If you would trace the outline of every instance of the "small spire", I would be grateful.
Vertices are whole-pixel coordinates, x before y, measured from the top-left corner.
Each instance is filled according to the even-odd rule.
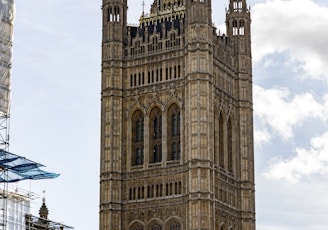
[[[142,2],[143,11],[142,12],[142,16],[144,16],[144,12],[145,4],[144,0]]]
[[[40,208],[39,212],[39,216],[44,219],[48,219],[48,213],[49,215],[48,209],[45,202],[46,202],[45,195],[45,190],[43,190],[43,194],[42,205]]]

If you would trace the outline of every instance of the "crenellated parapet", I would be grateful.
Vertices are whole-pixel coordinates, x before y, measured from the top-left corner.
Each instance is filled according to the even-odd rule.
[[[128,42],[126,50],[127,59],[137,56],[142,56],[146,54],[148,56],[156,53],[170,51],[175,49],[183,48],[183,39],[185,19],[184,21],[185,13],[184,6],[179,3],[183,1],[176,1],[176,5],[168,7],[169,3],[162,3],[163,10],[160,10],[159,6],[154,6],[155,2],[152,6],[151,13],[146,15],[144,13],[140,18],[140,22],[139,26],[128,26],[127,32]]]

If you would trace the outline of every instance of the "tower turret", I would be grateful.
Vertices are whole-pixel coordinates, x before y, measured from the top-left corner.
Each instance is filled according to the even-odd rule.
[[[252,92],[250,38],[250,15],[245,0],[231,1],[227,14],[227,36],[218,34],[212,23],[211,0],[152,0],[149,14],[142,10],[138,26],[126,25],[127,0],[104,0],[103,11],[103,28],[101,140],[100,209],[100,230],[145,230],[170,229],[199,230],[226,229],[255,230],[253,154]]]
[[[122,186],[122,142],[122,138],[123,110],[122,106],[123,80],[125,75],[124,64],[124,52],[127,42],[127,0],[103,0],[103,4],[102,8],[103,14],[102,60],[102,71],[101,110],[102,115],[101,124],[101,155],[100,184],[101,188],[100,201],[100,229],[109,230],[121,230],[121,225],[122,195],[120,191]]]
[[[103,14],[103,31],[107,33],[103,33],[103,42],[114,41],[122,41],[124,40],[126,36],[127,14],[127,0],[103,0],[103,8],[102,6]]]
[[[252,69],[251,46],[251,22],[250,11],[245,0],[230,0],[229,8],[226,14],[226,21],[227,33],[230,39],[233,50],[234,63],[236,74],[236,88],[238,100],[238,109],[237,109],[241,124],[238,135],[240,137],[239,146],[241,159],[240,170],[241,189],[239,195],[241,199],[240,205],[242,222],[242,229],[255,229],[255,201],[254,176],[253,131],[253,113],[252,84]]]
[[[246,0],[230,0],[229,7],[226,14],[226,22],[227,34],[235,45],[235,51],[239,54],[245,55],[251,57],[251,24],[250,11],[247,5]]]
[[[186,160],[189,165],[188,172],[187,195],[189,199],[188,206],[189,216],[187,214],[186,229],[214,229],[214,222],[210,220],[215,216],[214,209],[214,202],[211,198],[214,191],[211,181],[213,173],[211,168],[207,162],[210,162],[212,157],[211,142],[211,129],[212,125],[211,108],[213,104],[212,84],[213,72],[213,31],[211,9],[211,0],[185,0],[186,10],[185,58],[185,85],[184,89],[185,99],[185,125],[189,127],[185,131],[186,143],[184,143]],[[206,180],[210,183],[201,183]],[[195,137],[200,137],[197,141]],[[197,162],[194,166],[193,162]]]

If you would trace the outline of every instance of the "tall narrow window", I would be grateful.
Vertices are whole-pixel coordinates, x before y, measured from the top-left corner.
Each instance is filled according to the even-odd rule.
[[[132,121],[132,136],[133,134],[132,141],[132,153],[131,164],[132,166],[139,165],[143,165],[144,163],[144,118],[143,113],[139,110],[138,110],[133,114]]]
[[[119,7],[115,7],[114,10],[114,20],[115,22],[119,22],[120,20],[120,8]]]
[[[234,20],[233,23],[233,36],[237,36],[238,34],[238,24],[236,20]]]
[[[220,147],[219,138],[219,118],[218,113],[215,113],[214,120],[214,163],[217,168],[219,165],[219,145]]]
[[[245,23],[243,20],[239,22],[239,35],[244,35],[245,33]]]
[[[143,165],[144,161],[144,156],[143,149],[139,148],[137,148],[136,153],[136,165]]]
[[[174,113],[172,115],[172,136],[176,136],[177,134],[177,115],[178,114]]]
[[[166,67],[166,80],[168,80],[169,73],[168,72],[168,67]]]
[[[181,67],[182,66],[178,65],[178,78],[181,78]]]
[[[220,114],[219,119],[219,166],[222,168],[224,168],[224,160],[225,162],[224,155],[224,120],[222,114]]]
[[[175,222],[170,223],[168,227],[168,230],[180,230],[181,228],[181,227],[180,223],[179,223],[175,221]]]
[[[234,0],[233,4],[233,8],[234,12],[242,12],[243,5],[242,0]]]
[[[228,157],[228,171],[232,173],[233,171],[233,146],[232,129],[232,124],[230,118],[229,118],[227,126],[227,139]]]
[[[162,160],[162,146],[160,145],[154,145],[153,150],[153,162],[151,163],[161,162]]]
[[[180,111],[179,107],[175,104],[174,104],[169,108],[168,113],[168,122],[167,126],[168,128],[167,132],[168,146],[167,145],[168,153],[168,159],[166,160],[180,160],[181,156],[180,141]]]
[[[156,107],[151,111],[150,116],[150,148],[151,146],[149,158],[151,164],[152,163],[161,162],[162,160],[162,113],[160,109]]]
[[[110,23],[112,20],[113,12],[112,11],[112,7],[109,7],[108,10],[108,19],[107,19]]]

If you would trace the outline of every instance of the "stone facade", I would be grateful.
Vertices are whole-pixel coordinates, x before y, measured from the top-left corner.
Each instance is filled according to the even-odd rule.
[[[139,26],[127,26],[127,0],[103,0],[102,78],[100,209],[100,230],[255,230],[255,205],[253,131],[252,78],[250,13],[245,0],[231,0],[226,13],[227,35],[217,33],[212,23],[210,0],[155,0],[151,7],[150,14],[141,14]]]

